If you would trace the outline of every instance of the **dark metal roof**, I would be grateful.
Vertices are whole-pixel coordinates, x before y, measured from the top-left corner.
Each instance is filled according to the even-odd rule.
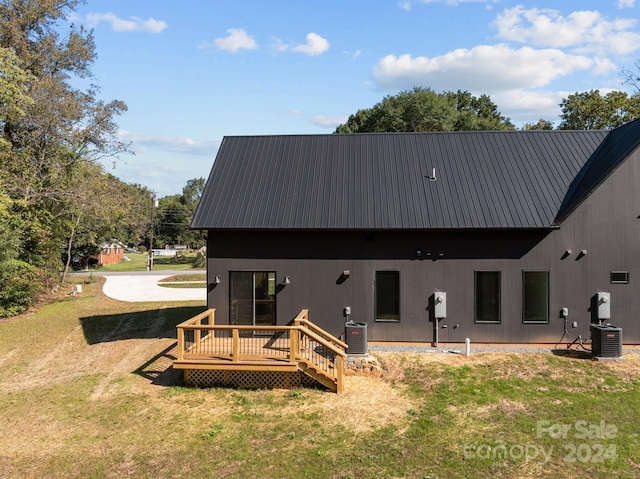
[[[570,186],[559,212],[556,221],[559,222],[565,218],[609,176],[637,146],[640,142],[640,120],[636,120],[611,131],[578,174]]]
[[[605,131],[555,131],[411,133],[225,137],[219,151],[191,226],[195,229],[422,229],[447,228],[551,228],[571,186],[575,189],[571,197],[578,200],[594,184],[591,179],[601,174],[595,164],[601,162],[594,154],[609,133]],[[582,170],[584,178],[577,185],[574,181]],[[437,180],[430,180],[434,167]],[[593,165],[584,170],[591,158]],[[606,157],[603,146],[599,151]]]

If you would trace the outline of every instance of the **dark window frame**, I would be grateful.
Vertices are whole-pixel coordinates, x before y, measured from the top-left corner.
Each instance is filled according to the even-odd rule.
[[[474,270],[474,324],[501,324],[502,314],[502,270]],[[490,273],[498,275],[497,308],[497,315],[496,319],[490,320],[478,319],[478,302],[479,298],[478,291],[478,284],[479,274]]]
[[[400,270],[376,270],[374,273],[374,321],[376,322],[401,323],[401,303]],[[397,319],[393,318],[378,318],[379,303],[378,299],[379,287],[378,273],[385,274],[393,273],[397,278],[396,288],[395,294],[397,295],[395,308],[397,309]]]
[[[274,326],[278,324],[277,308],[278,276],[277,271],[273,270],[252,269],[248,270],[228,270],[229,289],[228,293],[229,303],[229,324],[232,325],[236,324],[241,325],[246,325],[241,323],[234,323],[232,316],[233,293],[234,293],[232,286],[233,282],[232,278],[234,274],[250,274],[252,283],[251,294],[251,314],[252,324],[248,324],[255,326],[259,325],[256,319],[257,308],[258,304],[257,301],[263,301],[256,298],[255,294],[256,284],[256,274],[260,274],[267,275],[267,282],[269,282],[269,276],[273,275],[273,300],[266,300],[273,302],[272,317],[273,317],[272,324]],[[244,301],[249,300],[249,298],[243,298]]]
[[[522,320],[523,324],[549,324],[550,320],[550,270],[536,270],[532,269],[530,270],[522,270]],[[527,282],[525,277],[528,273],[546,273],[546,319],[544,320],[526,319],[526,302],[527,292],[526,290]]]
[[[629,271],[627,270],[611,270],[610,273],[610,283],[613,284],[629,284]],[[625,279],[623,280],[614,280],[614,275],[625,275]]]

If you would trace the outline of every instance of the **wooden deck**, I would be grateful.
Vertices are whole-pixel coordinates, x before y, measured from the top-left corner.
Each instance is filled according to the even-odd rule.
[[[303,310],[292,322],[292,326],[245,326],[215,325],[215,309],[210,309],[184,322],[177,326],[178,346],[174,368],[185,370],[185,379],[192,375],[191,371],[233,371],[251,373],[254,377],[258,373],[290,373],[303,374],[338,393],[342,392],[344,381],[344,362],[347,345],[309,321],[307,310]],[[291,382],[288,376],[286,382]]]

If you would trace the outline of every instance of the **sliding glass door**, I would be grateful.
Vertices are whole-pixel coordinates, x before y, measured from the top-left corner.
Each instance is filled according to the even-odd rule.
[[[276,324],[276,272],[246,272],[230,272],[230,324],[235,325],[248,325],[267,326]]]

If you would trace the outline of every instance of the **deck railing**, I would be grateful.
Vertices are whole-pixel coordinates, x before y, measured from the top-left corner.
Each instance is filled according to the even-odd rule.
[[[294,319],[293,326],[261,326],[215,325],[215,309],[210,309],[177,325],[177,358],[175,366],[186,370],[190,366],[202,369],[274,370],[293,367],[301,370],[338,392],[342,392],[344,377],[344,361],[347,345],[312,323],[308,319],[308,311],[304,310]]]

